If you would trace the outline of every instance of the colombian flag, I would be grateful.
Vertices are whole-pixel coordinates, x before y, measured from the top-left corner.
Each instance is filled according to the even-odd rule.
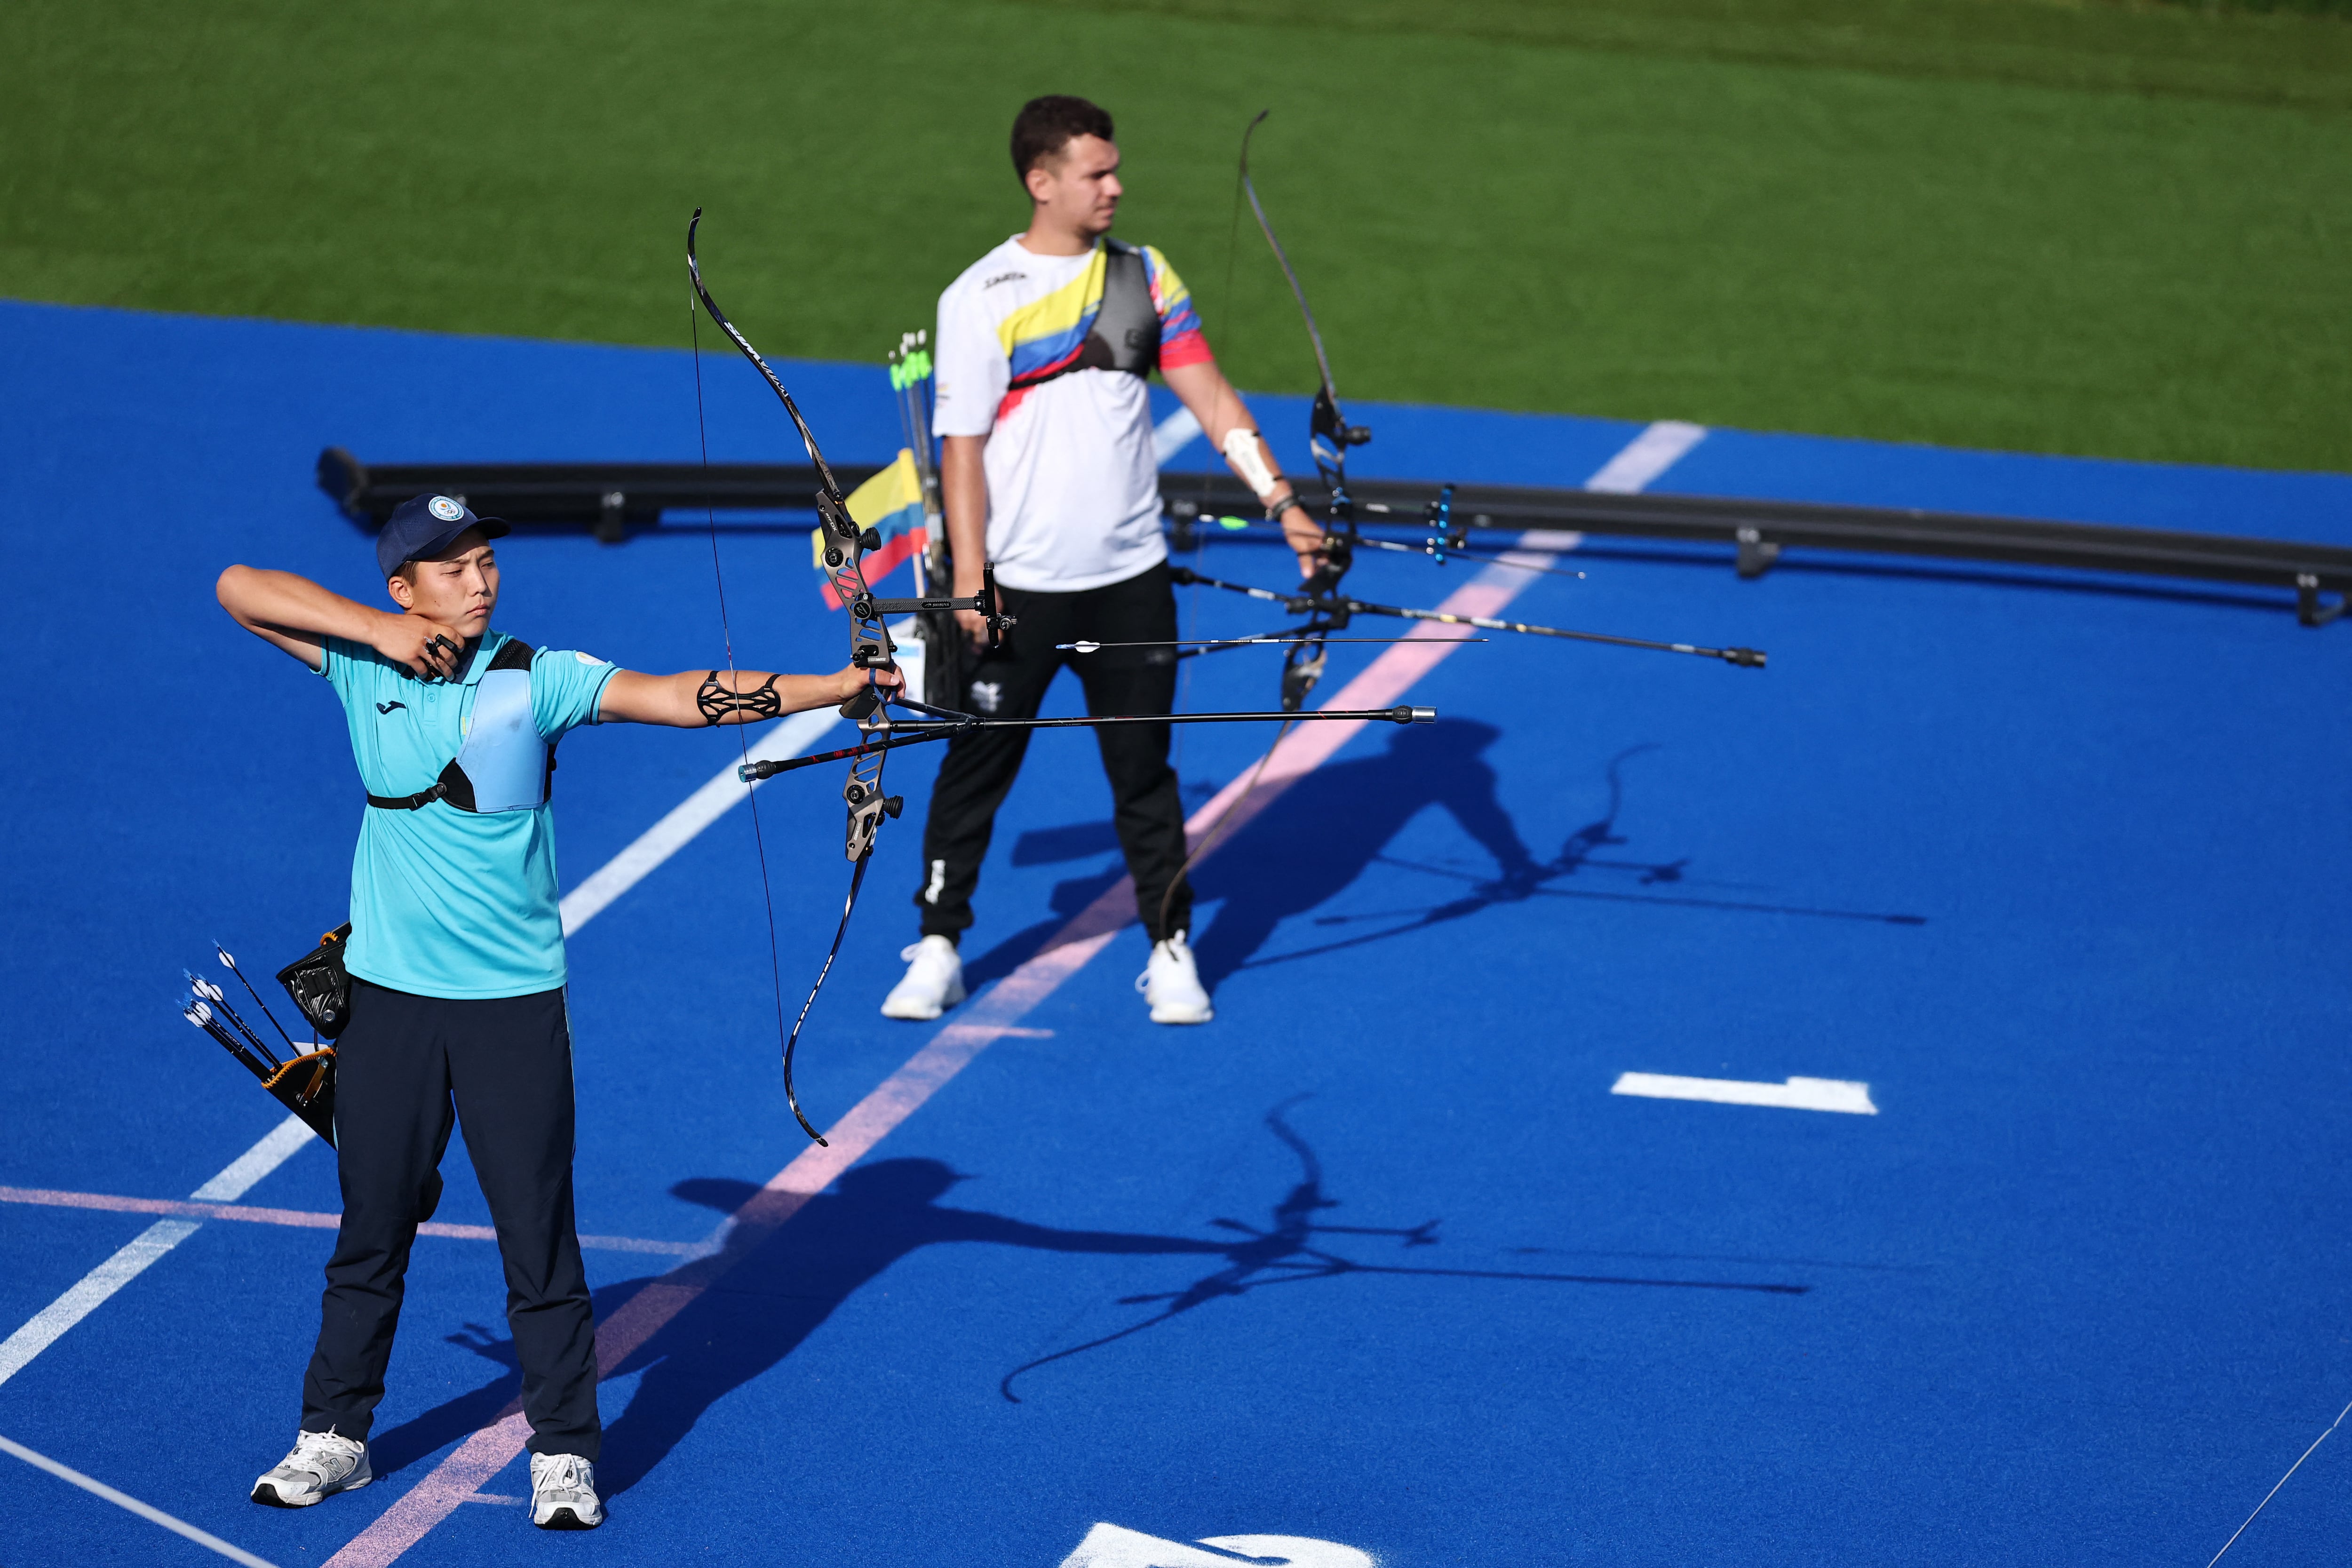
[[[869,585],[876,584],[901,563],[929,546],[921,485],[911,450],[901,449],[893,464],[879,471],[848,496],[847,505],[852,520],[862,528],[873,528],[882,536],[883,544],[865,558],[864,574]],[[812,531],[814,563],[822,573],[825,539],[822,528]],[[822,586],[829,609],[843,608],[828,577]]]

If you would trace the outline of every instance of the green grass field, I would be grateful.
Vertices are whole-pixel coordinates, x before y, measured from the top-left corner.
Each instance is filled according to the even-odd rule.
[[[713,288],[766,351],[876,361],[961,268],[1025,219],[1003,148],[1012,110],[1036,91],[1081,91],[1117,113],[1131,192],[1120,232],[1160,244],[1194,288],[1220,356],[1243,385],[1304,391],[1312,365],[1277,272],[1251,232],[1231,251],[1234,151],[1250,113],[1275,107],[1256,145],[1259,185],[1307,279],[1348,394],[2034,450],[2278,467],[2352,468],[2352,26],[2342,15],[1989,0],[1091,0],[1073,4],[888,0],[840,7],[782,0],[303,5],[282,0],[21,0],[0,16],[0,295],[154,309],[662,344],[686,341],[683,226],[698,204]]]

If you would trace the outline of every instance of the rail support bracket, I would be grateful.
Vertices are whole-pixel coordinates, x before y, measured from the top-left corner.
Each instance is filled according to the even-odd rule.
[[[614,544],[622,542],[626,537],[625,508],[627,500],[623,490],[614,489],[604,492],[601,498],[599,518],[593,528],[593,535],[601,543]]]
[[[2315,574],[2297,574],[2295,584],[2297,597],[2297,619],[2302,626],[2312,627],[2323,626],[2344,615],[2347,607],[2347,595],[2339,592],[2332,605],[2322,602],[2319,578]]]
[[[1782,545],[1764,539],[1759,530],[1752,526],[1741,526],[1737,531],[1737,574],[1742,579],[1760,578],[1776,563]]]

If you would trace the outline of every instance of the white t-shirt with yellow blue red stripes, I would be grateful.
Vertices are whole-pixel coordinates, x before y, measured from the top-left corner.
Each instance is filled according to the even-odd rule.
[[[1100,310],[1106,269],[1105,247],[1074,257],[1035,256],[1014,237],[993,249],[958,278],[940,298],[934,362],[937,378],[935,428],[941,436],[988,436],[984,462],[990,503],[987,545],[999,582],[1024,591],[1078,592],[1126,580],[1165,560],[1146,380],[1127,372],[1084,368],[1014,391],[1013,383],[1053,371],[1077,357]],[[1160,363],[1181,366],[1211,358],[1187,289],[1156,248],[1143,247],[1147,274],[1160,325]]]

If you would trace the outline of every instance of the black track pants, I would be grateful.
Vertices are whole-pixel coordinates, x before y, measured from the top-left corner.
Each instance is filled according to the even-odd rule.
[[[520,1369],[531,1451],[597,1458],[600,1436],[592,1309],[575,1231],[572,1172],[574,1119],[570,1038],[562,990],[507,999],[457,1000],[416,996],[353,979],[352,1019],[337,1045],[336,1126],[343,1214],[323,1293],[320,1333],[303,1384],[303,1428],[365,1439],[383,1385],[417,1226],[431,1215],[442,1186],[436,1171],[454,1123],[459,1124],[494,1222],[508,1288],[507,1316]]]
[[[1006,610],[1019,619],[1004,649],[969,666],[963,694],[967,710],[992,717],[1034,718],[1056,672],[1067,662],[1078,673],[1091,715],[1168,713],[1173,709],[1177,665],[1173,647],[1109,648],[1093,654],[1058,653],[1055,645],[1082,640],[1114,642],[1170,641],[1178,637],[1176,605],[1165,563],[1135,577],[1099,588],[1067,594],[1002,590]],[[923,933],[957,937],[973,922],[971,904],[997,812],[1021,767],[1030,731],[982,732],[950,740],[932,796],[925,833],[925,881],[916,893]],[[1186,858],[1183,815],[1176,774],[1168,763],[1170,725],[1108,726],[1095,731],[1114,801],[1114,825],[1138,893],[1139,913],[1154,942],[1167,934],[1159,925],[1160,902]],[[1191,889],[1180,886],[1170,902],[1168,930],[1189,930]]]

